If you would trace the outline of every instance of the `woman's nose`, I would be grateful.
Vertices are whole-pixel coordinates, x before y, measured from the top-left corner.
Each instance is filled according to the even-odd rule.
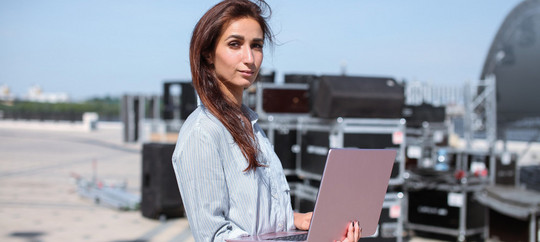
[[[248,48],[244,48],[243,55],[243,62],[247,64],[251,64],[255,62],[254,61],[253,50],[251,48],[247,47]]]

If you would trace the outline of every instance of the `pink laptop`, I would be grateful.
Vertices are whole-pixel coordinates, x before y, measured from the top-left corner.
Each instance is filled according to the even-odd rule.
[[[350,221],[358,221],[362,231],[362,237],[369,237],[376,233],[380,215],[397,151],[388,149],[331,149],[328,154],[309,230],[305,231],[296,231],[273,233],[256,236],[248,236],[230,240],[230,242],[239,241],[306,241],[314,242],[339,240],[343,236]]]

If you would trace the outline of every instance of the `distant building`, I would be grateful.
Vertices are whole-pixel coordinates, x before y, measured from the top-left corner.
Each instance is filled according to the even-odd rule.
[[[44,93],[42,89],[39,85],[35,85],[31,87],[30,87],[26,96],[25,100],[29,101],[38,102],[47,102],[51,103],[68,102],[70,101],[69,95],[66,93]]]
[[[2,85],[0,85],[0,101],[12,101],[16,98],[15,97],[11,92],[8,86],[4,84]]]
[[[430,104],[436,106],[446,106],[451,105],[458,106],[462,106],[464,102],[464,91],[463,87],[459,86],[434,86],[428,83],[421,82],[417,81],[413,81],[406,84],[405,95],[406,99],[405,101],[407,105],[419,105],[423,103]]]

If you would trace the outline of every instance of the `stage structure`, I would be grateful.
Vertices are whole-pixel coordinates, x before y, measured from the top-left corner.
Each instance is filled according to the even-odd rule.
[[[477,89],[479,94],[474,98],[468,97],[467,113],[472,116],[467,117],[469,130],[467,140],[469,145],[472,138],[472,128],[478,123],[484,123],[491,152],[489,165],[493,168],[500,163],[497,159],[495,142],[501,137],[504,141],[503,150],[500,154],[500,161],[511,161],[513,156],[507,152],[506,139],[507,131],[511,129],[524,129],[533,134],[528,141],[528,147],[540,137],[540,96],[538,92],[540,88],[540,13],[540,1],[534,0],[525,0],[516,6],[507,16],[496,35],[488,53],[480,78],[483,86]],[[487,233],[489,237],[504,241],[538,241],[538,223],[540,195],[536,192],[521,189],[514,186],[500,186],[496,184],[497,177],[495,172],[490,172],[490,185],[482,192],[475,195],[477,200],[488,208],[487,219]],[[519,231],[514,228],[500,225],[521,223],[520,229],[528,223],[528,228]],[[482,114],[475,119],[474,114]]]

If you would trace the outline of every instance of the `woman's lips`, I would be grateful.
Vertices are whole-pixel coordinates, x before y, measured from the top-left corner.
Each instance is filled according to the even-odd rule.
[[[253,76],[254,72],[253,71],[245,70],[241,70],[238,72],[240,72],[242,76],[246,76],[249,77]]]

